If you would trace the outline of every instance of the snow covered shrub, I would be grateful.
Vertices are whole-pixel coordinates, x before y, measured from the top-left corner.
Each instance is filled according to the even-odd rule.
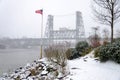
[[[100,61],[103,62],[107,61],[108,60],[113,60],[114,57],[113,56],[114,52],[115,54],[116,48],[115,50],[115,45],[110,43],[110,44],[103,46],[100,48]]]
[[[50,62],[56,67],[57,67],[57,70],[58,68],[60,72],[59,73],[65,74],[67,70],[66,71],[67,61],[66,54],[65,53],[68,48],[66,45],[67,44],[58,43],[60,44],[54,44],[45,49],[45,56],[48,60]]]
[[[102,62],[104,62],[108,60],[112,60],[118,63],[120,63],[120,40],[116,40],[116,41],[107,45],[100,47],[100,55],[99,55],[101,63]]]
[[[69,60],[75,59],[81,56],[83,56],[89,53],[92,49],[93,48],[89,47],[88,43],[85,41],[80,41],[82,42],[78,42],[75,47],[76,48],[71,48],[66,51],[66,53],[67,59],[71,59]]]
[[[73,59],[77,58],[81,56],[81,52],[77,51],[74,47],[72,50],[72,56],[69,58]]]
[[[50,46],[49,47],[45,49],[45,56],[48,60],[56,63],[62,66],[66,64],[66,54],[65,53],[67,49],[65,45],[63,44],[58,44]]]
[[[75,48],[76,48],[77,51],[82,52],[89,46],[87,42],[86,41],[82,41],[77,43]]]
[[[81,41],[83,42],[78,42],[76,45],[76,50],[79,52],[80,56],[84,56],[89,53],[92,49],[92,47],[90,47],[88,43],[85,41]]]
[[[76,58],[80,57],[80,52],[78,52],[75,48],[71,48],[66,51],[66,55],[67,59],[72,60],[72,59],[76,59]]]
[[[115,62],[120,63],[120,50],[117,50],[115,54],[113,54],[114,60]]]
[[[107,53],[108,49],[109,51],[108,47],[102,47],[101,46],[100,51],[99,57],[101,62],[104,62],[110,59],[109,58],[108,56],[111,54]]]

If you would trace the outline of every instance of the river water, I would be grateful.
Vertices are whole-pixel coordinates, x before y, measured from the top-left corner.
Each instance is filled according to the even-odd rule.
[[[40,49],[5,49],[1,50],[0,48],[0,76],[4,73],[8,73],[13,71],[18,68],[24,66],[28,63],[30,63],[34,61],[35,60],[39,59],[40,53]]]

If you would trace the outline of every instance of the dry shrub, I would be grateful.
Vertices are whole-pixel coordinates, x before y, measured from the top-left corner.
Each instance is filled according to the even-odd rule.
[[[66,53],[66,57],[68,60],[72,57],[70,56],[73,56],[72,52],[72,48],[70,48],[66,51],[65,55]]]
[[[62,68],[60,70],[64,75],[65,73],[65,69],[67,64],[67,60],[65,52],[66,52],[69,47],[68,43],[64,42],[66,43],[60,43],[51,45],[45,49],[45,57],[51,62],[55,63],[61,67],[58,68]]]
[[[65,45],[63,44],[62,44],[58,43],[60,44],[55,44],[51,45],[45,49],[45,56],[49,61],[53,61],[59,64],[60,65],[62,65],[65,60],[66,62],[66,57],[65,53],[67,49]]]
[[[45,49],[45,56],[48,60],[56,63],[59,64],[59,65],[64,67],[66,64],[66,54],[65,53],[68,48],[68,47],[67,43],[60,43],[56,44],[53,44],[46,48]]]

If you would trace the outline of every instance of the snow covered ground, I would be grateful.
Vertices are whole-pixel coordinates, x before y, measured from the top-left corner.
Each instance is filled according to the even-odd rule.
[[[93,56],[92,51],[91,53],[84,57],[78,59],[72,60],[71,59],[68,63],[70,71],[70,75],[68,77],[67,75],[67,79],[65,80],[120,80],[120,65],[116,63],[109,61],[105,63],[101,63],[93,58]]]

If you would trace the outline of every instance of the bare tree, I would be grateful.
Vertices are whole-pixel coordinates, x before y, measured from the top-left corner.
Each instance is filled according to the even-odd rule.
[[[104,45],[108,43],[109,41],[109,30],[106,28],[104,28],[102,32],[103,32],[103,43]]]
[[[113,40],[113,33],[114,29],[113,31],[114,25],[119,19],[120,17],[120,0],[93,0],[95,3],[96,4],[92,6],[93,12],[95,13],[93,13],[98,21],[102,24],[109,25],[111,28],[111,43]]]
[[[93,47],[97,47],[100,46],[100,35],[98,34],[99,30],[99,27],[92,27],[93,33],[93,35],[89,36],[91,46]]]

